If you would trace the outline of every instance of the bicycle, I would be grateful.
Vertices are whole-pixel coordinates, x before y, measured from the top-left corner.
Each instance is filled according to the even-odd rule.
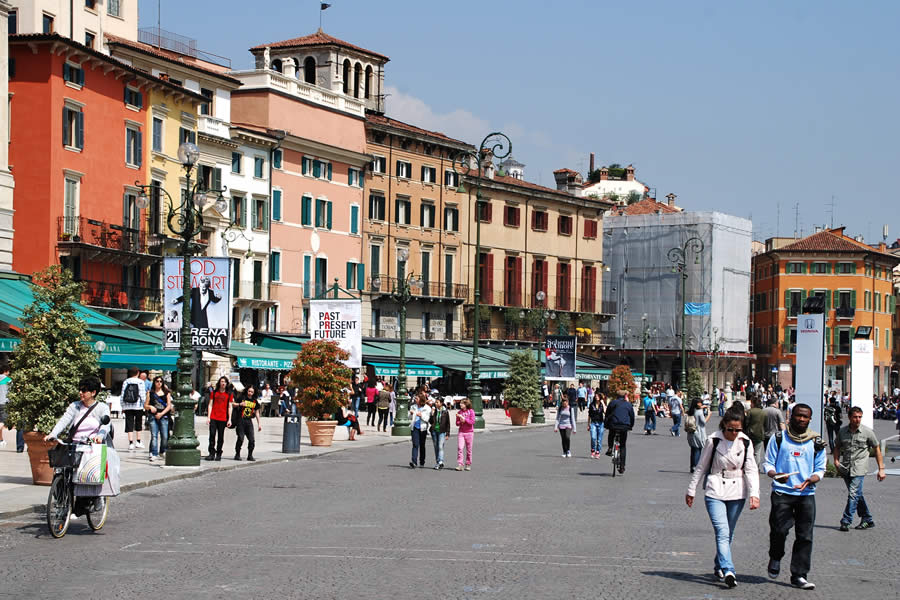
[[[92,497],[75,495],[74,474],[80,463],[83,452],[77,451],[78,444],[59,441],[58,445],[48,451],[50,465],[55,471],[50,487],[46,509],[47,526],[51,535],[58,539],[65,535],[70,525],[73,511],[76,515],[85,514],[90,528],[94,531],[99,531],[104,525],[109,515],[109,498],[105,496]]]
[[[620,457],[620,448],[619,437],[620,435],[618,431],[613,432],[614,439],[613,437],[614,442],[612,452],[612,477],[616,476],[619,467]]]

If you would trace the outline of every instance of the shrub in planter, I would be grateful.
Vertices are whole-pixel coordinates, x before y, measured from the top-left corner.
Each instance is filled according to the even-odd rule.
[[[330,421],[339,409],[341,400],[346,396],[342,389],[351,387],[352,370],[342,362],[349,358],[349,353],[340,348],[336,342],[317,340],[304,344],[295,361],[289,377],[293,385],[297,386],[297,401],[299,413],[311,421]]]
[[[511,353],[508,368],[508,374],[504,388],[504,397],[508,404],[509,408],[518,409],[527,412],[535,410],[541,402],[540,391],[540,381],[537,362],[530,351],[517,351]]]
[[[612,371],[608,383],[609,394],[611,398],[615,398],[619,390],[624,389],[628,394],[627,398],[631,401],[635,390],[635,381],[630,369],[627,365],[618,365]]]

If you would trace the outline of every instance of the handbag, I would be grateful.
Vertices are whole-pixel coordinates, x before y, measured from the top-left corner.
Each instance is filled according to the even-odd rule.
[[[102,484],[105,480],[107,465],[107,448],[106,444],[93,444],[81,446],[82,455],[79,467],[74,478],[75,483],[97,485]]]

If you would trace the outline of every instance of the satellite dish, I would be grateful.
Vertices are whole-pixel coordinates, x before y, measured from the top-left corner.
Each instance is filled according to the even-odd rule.
[[[317,232],[314,231],[310,237],[310,242],[312,251],[314,254],[318,254],[320,246],[320,238]]]

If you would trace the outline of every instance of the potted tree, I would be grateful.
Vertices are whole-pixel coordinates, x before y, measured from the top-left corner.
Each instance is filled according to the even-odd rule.
[[[289,376],[292,383],[297,386],[297,401],[299,414],[306,417],[311,446],[328,446],[332,444],[334,432],[337,422],[334,418],[335,413],[340,410],[341,401],[344,396],[343,389],[351,386],[352,371],[344,363],[349,357],[349,353],[339,347],[336,342],[317,340],[304,344],[295,361]]]
[[[79,399],[78,386],[80,379],[97,371],[97,356],[91,345],[85,322],[77,315],[76,310],[83,291],[83,284],[73,281],[71,273],[55,264],[33,275],[31,287],[35,301],[25,308],[22,319],[24,326],[19,344],[11,362],[11,379],[9,410],[10,421],[24,428],[34,485],[50,485],[54,471],[49,465],[47,451],[56,443],[43,440],[64,413],[68,404]]]
[[[626,389],[628,401],[634,402],[633,398],[635,391],[635,383],[634,378],[628,365],[618,365],[612,371],[608,383],[608,390],[611,397],[615,397],[619,390]]]
[[[504,388],[504,396],[507,401],[511,420],[513,425],[518,426],[526,425],[530,411],[535,410],[540,402],[540,382],[537,362],[530,351],[515,351],[510,354],[508,374]]]

